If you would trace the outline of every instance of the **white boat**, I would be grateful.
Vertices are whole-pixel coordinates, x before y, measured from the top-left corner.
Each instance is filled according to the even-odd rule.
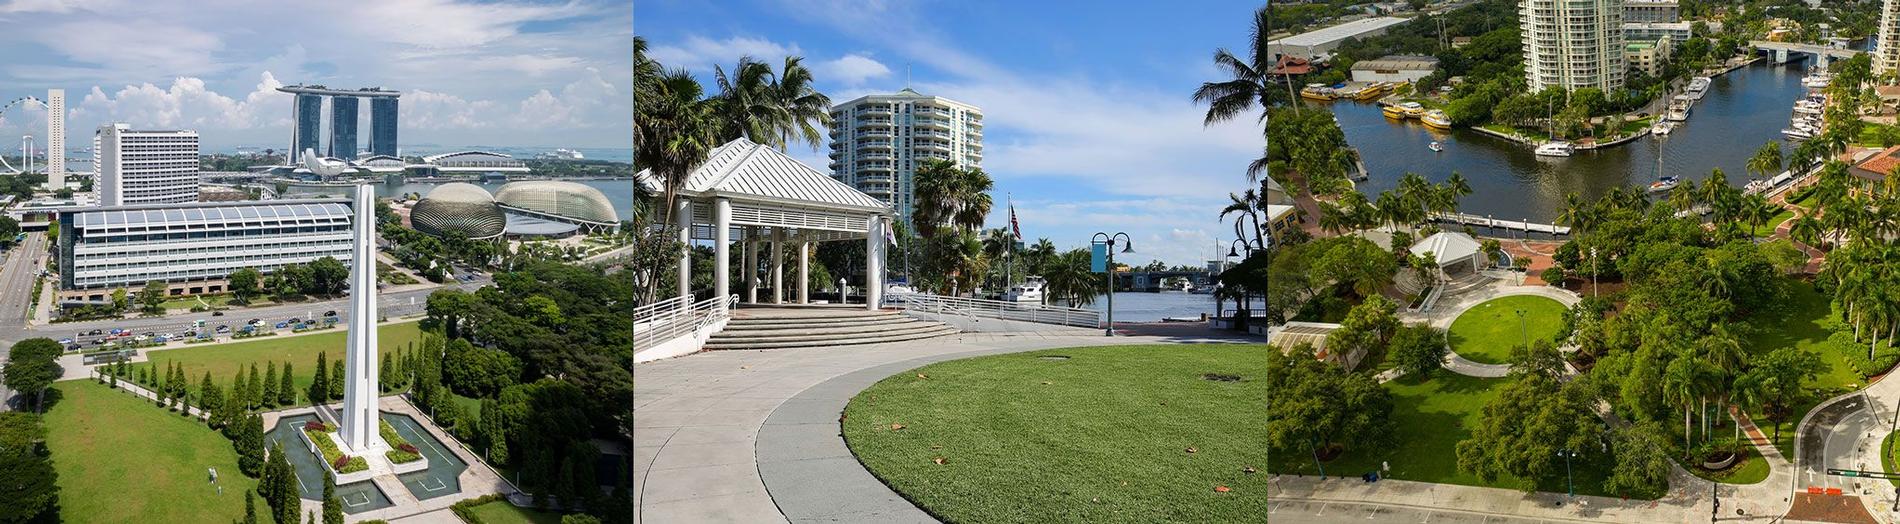
[[[1711,85],[1711,79],[1708,77],[1694,77],[1689,84],[1687,88],[1687,93],[1691,99],[1698,100],[1702,98],[1706,93],[1707,88]]]
[[[1666,113],[1665,118],[1667,121],[1678,122],[1686,121],[1689,113],[1689,107],[1685,105],[1671,105]]]
[[[1679,178],[1672,176],[1663,176],[1658,181],[1651,184],[1648,189],[1651,192],[1666,192],[1676,188],[1679,184]]]
[[[1660,121],[1652,126],[1651,133],[1655,135],[1664,136],[1669,135],[1675,127],[1675,125],[1667,121]]]
[[[1790,128],[1785,128],[1780,132],[1788,138],[1796,140],[1806,140],[1813,137],[1813,133],[1810,131],[1792,127]]]
[[[1435,152],[1442,152],[1444,149],[1442,145],[1438,142],[1434,141],[1429,144],[1428,148]]]
[[[573,160],[583,160],[585,156],[581,153],[572,149],[558,148],[551,152],[544,152],[536,155],[536,159]]]
[[[1536,148],[1535,154],[1539,156],[1565,157],[1572,156],[1575,150],[1570,143],[1562,141],[1553,141],[1542,144]]]
[[[1004,301],[1023,303],[1042,303],[1045,280],[1039,276],[1028,276],[1023,283],[1012,286],[1003,296]]]
[[[1826,88],[1831,81],[1831,77],[1828,73],[1822,72],[1818,72],[1804,77],[1802,81],[1803,85],[1808,88],[1817,89]]]

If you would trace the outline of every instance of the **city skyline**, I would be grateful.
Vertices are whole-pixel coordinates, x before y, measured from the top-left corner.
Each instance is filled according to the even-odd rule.
[[[187,5],[108,1],[82,4],[0,4],[0,21],[32,28],[0,35],[0,47],[18,51],[0,71],[1,97],[42,96],[49,87],[67,90],[68,129],[91,129],[108,122],[126,122],[137,128],[182,128],[199,130],[209,151],[245,146],[283,148],[288,142],[291,95],[274,91],[285,85],[380,86],[403,91],[401,139],[407,144],[499,144],[540,147],[626,147],[625,120],[632,103],[626,84],[631,64],[623,40],[631,14],[622,5],[600,0],[568,2],[421,0],[403,2],[260,5],[238,2]],[[40,134],[45,122],[43,110],[32,108],[11,110],[0,122],[0,134]],[[428,31],[417,30],[414,20],[429,20]],[[231,29],[269,24],[269,31]],[[167,20],[154,28],[140,24],[148,20]]]
[[[714,92],[713,65],[730,70],[742,55],[776,65],[787,55],[804,56],[818,87],[835,105],[868,95],[890,95],[907,88],[979,107],[984,117],[982,168],[995,180],[994,206],[985,224],[996,228],[1008,223],[1008,201],[1012,199],[1027,243],[1046,236],[1063,249],[1086,246],[1090,235],[1114,223],[1134,237],[1135,252],[1118,261],[1199,265],[1226,250],[1233,233],[1216,215],[1230,193],[1248,190],[1243,168],[1260,154],[1259,129],[1249,129],[1252,118],[1201,128],[1202,112],[1186,94],[1217,75],[1202,40],[1162,30],[1107,35],[1090,29],[1115,23],[1154,27],[1194,27],[1223,31],[1218,45],[1244,53],[1244,34],[1255,6],[1234,3],[1197,11],[1136,4],[1091,11],[1083,16],[1061,6],[1011,5],[1009,17],[997,16],[997,5],[917,5],[835,1],[816,6],[773,0],[758,0],[723,6],[667,2],[642,7],[634,30],[652,43],[652,56],[669,68],[686,68]],[[827,171],[829,148],[794,144],[787,152],[809,166]],[[705,19],[721,19],[721,24],[693,23]]]

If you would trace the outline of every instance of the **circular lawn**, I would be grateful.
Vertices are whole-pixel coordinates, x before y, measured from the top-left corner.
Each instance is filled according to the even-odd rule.
[[[1504,364],[1508,362],[1513,347],[1521,345],[1526,341],[1551,340],[1561,331],[1566,306],[1555,300],[1537,295],[1515,295],[1496,298],[1473,306],[1462,313],[1453,323],[1448,333],[1450,348],[1459,355],[1474,362],[1489,364]],[[1517,313],[1520,309],[1524,312],[1521,323]]]
[[[934,364],[889,377],[859,393],[847,406],[841,425],[848,446],[866,468],[909,501],[948,522],[1245,522],[1265,514],[1267,483],[1265,441],[1265,345],[1204,344],[1067,348],[963,359]]]

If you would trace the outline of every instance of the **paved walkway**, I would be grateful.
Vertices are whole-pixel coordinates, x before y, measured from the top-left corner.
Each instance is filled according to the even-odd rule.
[[[1501,297],[1527,295],[1547,297],[1557,301],[1567,308],[1581,302],[1581,297],[1569,291],[1546,285],[1512,285],[1504,281],[1498,281],[1488,286],[1452,296],[1441,298],[1438,305],[1426,312],[1399,312],[1400,320],[1409,323],[1422,322],[1442,330],[1449,330],[1453,322],[1467,310],[1484,302]],[[1490,379],[1509,375],[1509,365],[1479,363],[1465,358],[1452,351],[1447,356],[1444,368],[1459,374]],[[1396,374],[1389,377],[1381,377],[1381,381],[1396,378]]]
[[[1181,342],[1225,342],[1218,338],[1073,336],[985,334],[963,334],[918,341],[857,346],[757,351],[713,351],[641,364],[635,388],[635,486],[636,521],[659,523],[685,522],[934,521],[884,487],[851,457],[838,433],[837,419],[845,402],[858,391],[891,374],[929,362],[989,354],[1075,346]]]

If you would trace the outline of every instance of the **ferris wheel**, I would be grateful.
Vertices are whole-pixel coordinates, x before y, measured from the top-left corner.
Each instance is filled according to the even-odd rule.
[[[44,101],[32,96],[23,96],[7,102],[4,106],[0,106],[0,119],[4,119],[8,111],[13,109],[14,107],[28,104],[37,105],[42,109],[50,111],[51,108]],[[22,170],[13,166],[5,160],[4,155],[0,155],[0,167],[4,168],[7,173],[18,174],[23,172]],[[30,134],[22,140],[30,140]],[[27,162],[31,162],[30,157]]]

